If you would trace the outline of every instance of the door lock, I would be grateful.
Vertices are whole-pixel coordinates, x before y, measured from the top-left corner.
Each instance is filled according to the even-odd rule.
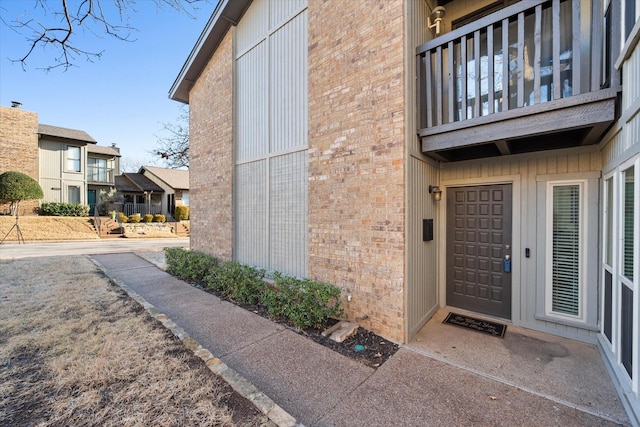
[[[505,273],[510,273],[511,271],[511,259],[510,255],[505,255],[505,257],[503,261],[503,269]]]

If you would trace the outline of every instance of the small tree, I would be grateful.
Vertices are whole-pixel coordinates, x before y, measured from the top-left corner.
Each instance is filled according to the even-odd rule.
[[[9,171],[0,174],[0,200],[10,201],[10,214],[15,215],[18,213],[19,203],[24,200],[43,199],[43,192],[38,182],[24,173],[13,171]]]

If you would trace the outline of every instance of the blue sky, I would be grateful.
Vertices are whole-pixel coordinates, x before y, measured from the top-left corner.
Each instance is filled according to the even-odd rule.
[[[80,34],[77,44],[89,51],[104,51],[103,56],[92,63],[80,57],[75,60],[75,66],[65,71],[62,66],[47,72],[40,68],[56,63],[53,51],[36,50],[27,61],[25,71],[19,63],[13,63],[9,60],[22,57],[30,49],[24,34],[19,34],[3,24],[27,13],[34,17],[41,17],[43,13],[34,0],[1,0],[0,6],[0,106],[11,106],[11,101],[20,101],[24,110],[38,113],[39,123],[83,130],[105,147],[114,143],[120,148],[124,164],[130,168],[145,165],[165,165],[150,153],[157,145],[158,136],[163,136],[163,123],[178,123],[182,104],[168,99],[168,91],[212,13],[218,0],[213,0],[197,5],[199,9],[192,18],[165,6],[159,9],[152,0],[138,0],[135,4],[136,12],[129,15],[128,24],[139,31],[133,33],[134,42],[119,41],[104,35],[97,36]],[[47,0],[51,7],[58,7],[62,0]],[[103,4],[115,9],[111,0],[104,0]]]

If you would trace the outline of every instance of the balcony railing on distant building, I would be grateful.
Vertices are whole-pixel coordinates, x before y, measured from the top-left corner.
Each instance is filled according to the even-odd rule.
[[[108,168],[93,166],[87,166],[87,181],[90,183],[105,183],[114,184],[114,171],[112,168]]]

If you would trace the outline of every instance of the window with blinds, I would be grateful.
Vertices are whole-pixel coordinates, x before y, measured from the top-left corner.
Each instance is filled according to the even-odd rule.
[[[623,171],[623,237],[622,260],[622,270],[624,277],[632,281],[634,280],[634,203],[634,168],[633,166]]]
[[[581,233],[581,184],[572,184],[570,185],[552,185],[552,218],[551,255],[552,259],[551,284],[551,312],[573,316],[580,316],[580,297],[581,261],[580,257]]]

